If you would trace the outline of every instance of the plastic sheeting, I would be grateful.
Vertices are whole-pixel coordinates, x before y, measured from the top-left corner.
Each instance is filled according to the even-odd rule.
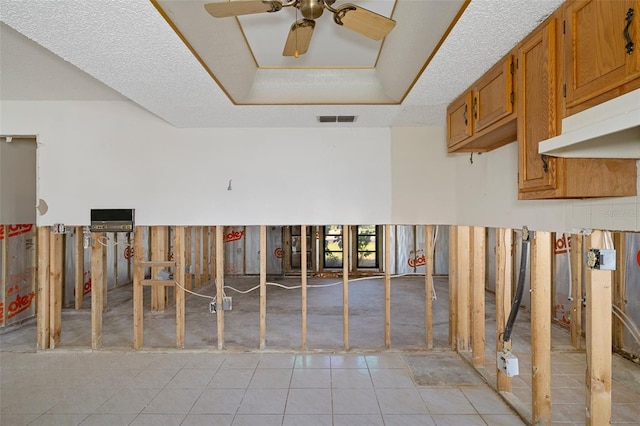
[[[35,315],[35,266],[34,262],[35,240],[35,224],[13,224],[6,226],[0,224],[0,259],[6,254],[2,251],[6,248],[8,274],[3,269],[2,263],[0,263],[0,289],[3,294],[3,299],[0,303],[0,327],[4,327],[27,319]],[[5,273],[9,277],[6,283],[3,279]]]
[[[571,239],[578,237],[567,234],[556,234],[554,244],[554,258],[555,268],[554,272],[555,276],[555,289],[554,318],[562,323],[571,324],[571,303],[570,298],[571,294],[571,266],[570,262],[571,250]]]
[[[626,314],[633,322],[636,329],[640,334],[640,234],[636,233],[627,233],[625,238],[626,248],[626,270],[625,274],[626,290],[625,296],[627,302],[626,307]],[[633,337],[630,331],[625,328],[624,337],[625,350],[637,356],[640,356],[640,347]]]
[[[225,245],[225,274],[232,275],[256,275],[260,273],[260,226],[248,226],[246,227],[225,227],[224,237]],[[279,275],[283,273],[283,260],[282,227],[278,226],[266,226],[267,250],[266,260],[267,274],[272,275]]]
[[[392,274],[402,274],[411,273],[424,274],[426,271],[426,231],[425,226],[420,225],[416,226],[412,225],[391,226],[391,268]],[[448,274],[448,226],[434,226],[433,231],[436,237],[434,253],[434,274]]]

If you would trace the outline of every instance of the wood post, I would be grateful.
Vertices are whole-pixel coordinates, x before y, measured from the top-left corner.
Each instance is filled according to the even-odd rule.
[[[50,236],[50,276],[49,280],[50,286],[50,297],[49,301],[50,305],[50,342],[49,347],[53,349],[57,347],[60,343],[61,337],[61,328],[63,296],[63,282],[62,277],[64,265],[63,259],[64,255],[63,244],[64,235],[51,233]]]
[[[611,327],[612,285],[613,275],[612,271],[587,269],[586,278],[586,336],[587,370],[586,422],[587,426],[608,425],[611,421],[611,386],[612,364],[611,342],[612,338]],[[606,248],[604,231],[594,231],[588,239],[587,247],[601,249]]]
[[[583,295],[582,291],[583,287],[583,236],[580,234],[574,234],[571,238],[570,259],[571,281],[572,288],[571,293],[571,318],[570,323],[571,345],[579,350],[582,345],[582,313],[583,305],[582,303]]]
[[[113,239],[112,254],[113,252],[113,265],[114,287],[117,287],[119,282],[118,277],[118,244],[119,234],[115,232],[112,233]],[[107,300],[105,293],[105,301]]]
[[[343,298],[343,345],[345,350],[349,350],[349,294],[348,290],[349,278],[349,250],[350,246],[349,241],[349,225],[343,225]]]
[[[84,292],[84,241],[83,226],[75,226],[74,256],[75,262],[74,274],[75,292],[74,299],[75,309],[78,310],[82,308]]]
[[[203,229],[203,240],[202,244],[203,252],[203,280],[206,285],[210,280],[210,272],[209,268],[210,256],[209,247],[210,249],[209,237],[210,227],[206,225]]]
[[[259,302],[260,306],[259,311],[260,315],[259,320],[259,347],[261,350],[265,349],[266,339],[266,280],[267,282],[266,272],[267,237],[265,225],[260,225],[260,286],[259,291],[260,293],[259,298],[260,298]]]
[[[473,237],[472,242],[473,251],[472,266],[472,350],[473,366],[484,366],[485,360],[485,261],[486,239],[486,231],[484,227],[472,227],[472,234]]]
[[[470,347],[471,326],[470,303],[471,269],[470,255],[471,253],[470,227],[466,226],[458,226],[457,237],[457,259],[458,265],[456,269],[457,273],[457,311],[456,315],[457,321],[457,341],[456,346],[458,351],[468,351]]]
[[[625,233],[614,233],[614,247],[616,251],[616,270],[614,274],[613,303],[619,310],[626,313],[626,281],[625,277],[626,269],[626,254]],[[613,346],[617,348],[623,348],[624,344],[625,324],[616,316],[613,317]]]
[[[211,230],[211,236],[210,241],[211,245],[210,252],[210,271],[211,277],[215,280],[217,272],[216,256],[217,244],[216,231],[217,227],[213,226]]]
[[[133,349],[141,349],[143,345],[143,289],[142,281],[144,278],[144,269],[140,263],[144,260],[143,232],[141,227],[135,227],[134,234],[134,243],[133,250],[134,258],[133,281]]]
[[[301,301],[302,308],[301,317],[301,325],[302,329],[301,334],[301,344],[302,350],[307,350],[307,229],[306,225],[302,225],[301,228]]]
[[[188,226],[184,228],[186,232],[185,241],[185,248],[186,252],[185,257],[185,282],[184,287],[189,290],[193,289],[192,282],[192,227]]]
[[[531,347],[532,377],[532,424],[551,424],[551,302],[552,239],[550,232],[536,231],[531,248]]]
[[[433,266],[434,262],[433,249],[433,225],[426,225],[425,228],[425,285],[425,344],[428,349],[433,349]]]
[[[201,248],[202,236],[202,226],[194,226],[195,234],[195,264],[194,268],[195,284],[195,288],[200,288],[202,284],[202,276],[201,272],[202,260],[202,252]]]
[[[102,317],[104,305],[104,291],[106,275],[106,265],[104,261],[104,255],[106,252],[104,242],[105,233],[95,233],[92,239],[91,264],[91,278],[92,282],[91,301],[92,323],[92,349],[96,350],[102,348]]]
[[[165,261],[167,256],[168,228],[164,226],[152,226],[150,229],[151,249],[150,258],[151,261]],[[151,286],[151,311],[161,311],[166,309],[166,295],[167,291],[165,286]],[[151,279],[157,279],[159,272],[164,269],[161,267],[151,267]]]
[[[184,246],[185,230],[183,226],[176,226],[174,229],[173,241],[175,266],[174,269],[174,279],[176,283],[174,287],[176,318],[176,347],[179,349],[184,348],[185,344],[185,305],[184,276],[184,258],[185,254]]]
[[[37,301],[38,305],[37,320],[37,341],[38,349],[43,350],[49,348],[50,340],[50,285],[49,281],[50,277],[50,229],[48,226],[38,227],[38,297]],[[8,235],[7,228],[4,235]]]
[[[449,343],[452,350],[457,350],[457,345],[458,341],[457,334],[458,330],[457,305],[458,281],[457,275],[458,259],[458,252],[457,248],[458,238],[458,227],[453,225],[449,227],[449,312]]]
[[[511,341],[505,344],[502,339],[511,306],[512,270],[512,232],[510,229],[498,228],[496,231],[496,279],[495,288],[496,310],[496,351],[501,353],[504,349],[511,350]],[[497,391],[511,392],[511,379],[504,374],[501,369],[496,369],[497,373]]]
[[[389,349],[391,341],[391,270],[391,258],[390,225],[385,225],[384,240],[384,263],[385,261],[384,275],[385,311],[384,329],[385,339],[385,348]]]
[[[223,301],[224,273],[224,242],[223,237],[224,227],[220,225],[216,227],[216,303],[218,307],[222,307]],[[218,309],[216,314],[217,324],[217,331],[218,349],[221,350],[224,348],[224,312],[222,309]]]

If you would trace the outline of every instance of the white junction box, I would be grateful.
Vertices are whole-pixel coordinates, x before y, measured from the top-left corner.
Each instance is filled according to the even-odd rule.
[[[510,352],[501,352],[497,354],[497,365],[498,369],[502,371],[507,377],[513,377],[519,375],[518,358]]]

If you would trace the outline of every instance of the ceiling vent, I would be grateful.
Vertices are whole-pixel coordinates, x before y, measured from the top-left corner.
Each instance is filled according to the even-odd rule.
[[[356,118],[356,116],[352,115],[340,115],[338,116],[318,116],[317,118],[320,123],[351,123],[355,122]]]

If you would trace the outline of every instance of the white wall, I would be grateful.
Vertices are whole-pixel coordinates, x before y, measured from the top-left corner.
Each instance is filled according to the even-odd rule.
[[[455,222],[455,202],[456,163],[454,156],[448,156],[446,152],[445,133],[444,127],[429,127],[411,128],[404,127],[391,129],[392,209],[392,223],[397,224],[451,224]]]
[[[36,216],[36,146],[35,139],[14,138],[12,142],[5,142],[3,138],[0,142],[0,224],[35,224]]]
[[[137,225],[198,224],[241,225],[390,223],[391,216],[390,129],[177,129],[129,102],[2,102],[2,134],[23,133],[38,134],[38,197],[48,202],[49,211],[37,221],[40,226],[56,223],[88,224],[90,208],[135,208]]]

